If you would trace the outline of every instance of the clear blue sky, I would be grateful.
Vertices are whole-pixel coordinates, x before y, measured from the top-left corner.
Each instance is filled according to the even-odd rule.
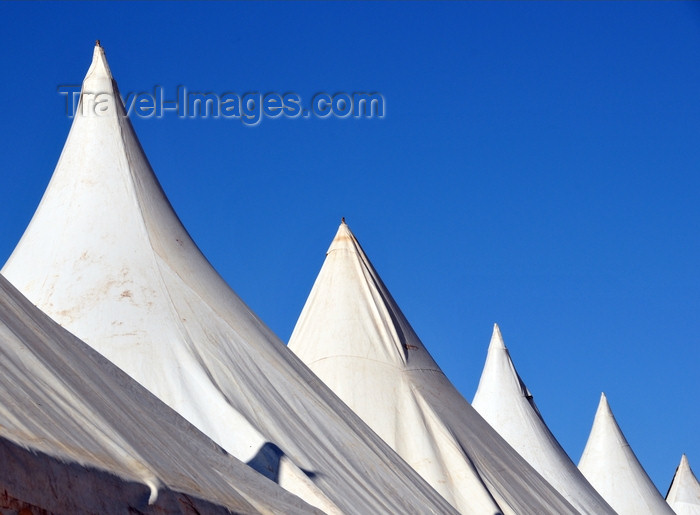
[[[101,40],[122,93],[151,90],[155,86],[217,92],[295,92],[308,100],[317,92],[379,91],[386,99],[385,119],[268,119],[253,128],[234,120],[135,119],[134,124],[150,161],[177,212],[201,249],[239,295],[286,341],[321,265],[341,217],[345,216],[400,306],[442,368],[469,401],[475,392],[494,321],[499,323],[516,364],[549,425],[576,463],[583,449],[601,392],[605,391],[624,433],[663,495],[683,452],[700,473],[700,274],[700,4],[684,3],[229,3],[5,3],[0,3],[1,134],[0,261],[4,262],[23,232],[50,178],[70,126],[57,85],[80,83],[89,65],[95,38]]]

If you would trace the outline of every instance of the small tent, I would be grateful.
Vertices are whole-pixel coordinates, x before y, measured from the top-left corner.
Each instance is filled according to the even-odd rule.
[[[675,473],[666,497],[667,502],[677,515],[700,515],[700,483],[692,471],[687,458],[685,454],[683,454],[679,465]]]
[[[524,513],[553,514],[576,513],[575,509],[493,430],[457,391],[437,365],[409,324],[347,225],[342,222],[329,248],[325,260],[291,336],[289,347],[365,421],[433,486],[462,513]]]
[[[472,405],[496,431],[560,492],[572,505],[582,513],[594,515],[606,513],[614,513],[612,509],[584,477],[569,457],[546,425],[534,401],[533,397],[516,371],[497,324],[495,323],[485,364]]]
[[[652,515],[673,514],[671,509],[660,494],[636,457],[617,423],[608,403],[606,396],[602,394],[589,437],[578,465],[579,469],[593,486],[620,515],[638,515],[643,513]]]
[[[30,223],[2,271],[11,283],[51,317],[122,369],[222,447],[286,489],[327,513],[451,513],[451,507],[301,363],[219,276],[184,229],[161,188],[128,119],[102,47],[97,45],[82,87],[77,112],[59,160],[46,191]]]
[[[94,350],[59,326],[34,306],[0,275],[0,493],[0,511],[28,509],[33,513],[98,513],[106,515],[143,512],[165,514],[186,512],[197,513],[311,513],[312,507],[228,454]]]

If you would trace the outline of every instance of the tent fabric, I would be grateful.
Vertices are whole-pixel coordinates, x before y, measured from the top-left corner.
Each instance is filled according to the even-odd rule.
[[[608,403],[606,396],[602,394],[589,437],[578,465],[579,469],[593,486],[620,515],[657,514],[673,514],[672,510],[660,494],[638,460],[617,423]]]
[[[667,502],[677,515],[700,515],[700,483],[691,469],[686,455],[683,454],[679,465],[675,473],[666,497]]]
[[[476,393],[472,402],[473,407],[494,429],[580,512],[593,515],[615,512],[589,483],[569,457],[546,425],[534,401],[533,397],[516,370],[504,342],[498,325],[495,323],[485,364]]]
[[[228,454],[106,359],[46,316],[0,276],[0,488],[6,497],[58,513],[125,513],[130,509],[160,513],[181,513],[180,505],[191,506],[208,513],[312,513],[312,507]],[[9,504],[0,495],[0,506]]]
[[[347,225],[341,223],[289,341],[289,347],[364,420],[456,508],[463,513],[557,513],[577,513],[574,509],[484,421],[447,379],[414,332]]]
[[[301,363],[229,287],[200,252],[180,222],[157,181],[127,116],[102,48],[97,46],[83,85],[77,112],[60,158],[41,203],[3,271],[10,282],[59,323],[110,360],[233,455],[326,513],[451,513],[451,507]]]

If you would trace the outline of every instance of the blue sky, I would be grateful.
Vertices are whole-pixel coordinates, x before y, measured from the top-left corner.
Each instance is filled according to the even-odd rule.
[[[218,92],[296,92],[307,101],[317,92],[379,91],[387,101],[384,119],[265,119],[255,128],[224,119],[135,119],[133,123],[153,167],[173,205],[200,248],[239,295],[286,342],[343,215],[421,338],[456,387],[470,400],[475,392],[494,321],[499,323],[517,367],[549,425],[576,463],[582,451],[603,390],[630,444],[663,495],[683,452],[700,472],[700,339],[700,278],[697,268],[700,246],[700,4],[684,3],[240,3],[4,3],[0,4],[2,170],[0,260],[4,263],[27,225],[54,168],[70,126],[57,85],[80,83],[88,67],[95,38],[101,40],[121,93],[177,88]]]

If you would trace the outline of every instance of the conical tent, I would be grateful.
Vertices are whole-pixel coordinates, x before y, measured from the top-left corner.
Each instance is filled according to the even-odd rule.
[[[473,408],[483,416],[485,420],[580,512],[595,515],[605,513],[614,513],[611,507],[595,490],[580,472],[550,431],[540,414],[529,391],[521,379],[514,366],[504,342],[498,325],[494,324],[493,332],[485,364],[475,396],[472,403]]]
[[[677,469],[666,497],[667,502],[677,515],[700,515],[700,483],[692,471],[687,458],[684,453]]]
[[[102,356],[52,321],[0,276],[0,492],[0,508],[36,507],[54,513],[83,513],[120,514],[129,512],[180,513],[183,505],[204,513],[307,513],[314,511],[310,506],[228,454],[223,453],[218,446]]]
[[[674,514],[671,509],[660,494],[636,457],[616,421],[608,404],[606,396],[602,394],[589,437],[578,466],[582,473],[603,497],[620,515],[657,514]]]
[[[395,302],[346,224],[341,223],[291,337],[289,347],[364,420],[432,485],[462,513],[577,513],[574,509],[483,420],[448,380],[422,344]]]
[[[372,513],[450,513],[451,507],[305,367],[223,281],[189,237],[166,198],[129,122],[102,48],[97,46],[82,88],[78,110],[54,174],[32,220],[2,272],[30,300],[66,328],[109,359],[233,455],[325,512]]]

